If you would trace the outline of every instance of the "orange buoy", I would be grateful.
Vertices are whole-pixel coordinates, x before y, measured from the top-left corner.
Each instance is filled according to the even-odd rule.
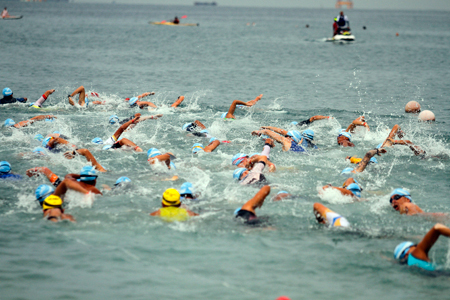
[[[428,110],[425,110],[421,112],[418,117],[420,121],[435,121],[435,117],[434,113]]]
[[[405,112],[408,113],[419,113],[421,111],[421,107],[419,103],[415,101],[411,101],[407,103],[405,107]]]

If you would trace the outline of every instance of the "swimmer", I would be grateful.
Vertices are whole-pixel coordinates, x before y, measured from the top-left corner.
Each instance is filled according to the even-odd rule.
[[[126,131],[130,130],[136,126],[139,123],[146,120],[151,119],[157,119],[163,116],[163,114],[158,114],[156,115],[146,116],[142,116],[134,123],[129,126],[126,130]],[[131,117],[120,120],[119,119],[117,116],[118,115],[113,115],[109,117],[109,122],[110,124],[114,124],[118,123],[118,124],[122,125],[126,123],[135,118],[135,116],[131,116]]]
[[[309,125],[313,122],[319,120],[329,119],[333,117],[327,116],[316,115],[306,120],[300,122],[300,123],[295,121],[291,122],[291,125],[304,126]]]
[[[56,119],[56,117],[52,115],[38,115],[38,116],[31,118],[32,119],[22,121],[18,123],[15,123],[14,120],[10,119],[5,120],[4,125],[6,127],[11,128],[13,127],[18,129],[21,128],[25,127],[32,124],[37,121],[48,120]]]
[[[416,156],[420,156],[425,159],[426,152],[418,146],[412,143],[411,141],[407,140],[393,140],[396,135],[400,138],[403,138],[404,134],[399,125],[395,124],[397,125],[394,125],[391,131],[385,141],[381,144],[381,148],[387,147],[391,147],[395,145],[405,145],[409,147],[412,150]]]
[[[369,130],[370,132],[370,128],[366,121],[364,116],[362,116],[357,118],[347,127],[346,132],[354,133],[355,128],[358,126],[362,126],[366,128],[368,132]]]
[[[156,164],[158,162],[166,165],[169,170],[172,168],[175,169],[175,166],[173,162],[171,162],[171,159],[175,159],[175,156],[171,153],[169,152],[162,154],[158,149],[154,148],[150,148],[147,152],[148,161],[150,165]]]
[[[3,97],[4,98],[0,99],[0,105],[5,104],[14,103],[19,102],[24,103],[29,99],[25,98],[15,98],[14,99],[12,90],[10,88],[6,87],[7,88],[4,88],[2,92]]]
[[[194,188],[191,182],[184,182],[180,187],[179,193],[180,193],[181,198],[182,202],[184,200],[197,200],[197,196],[194,192]]]
[[[412,198],[410,193],[406,190],[401,188],[396,188],[390,195],[390,203],[393,209],[397,210],[400,214],[411,215],[417,215],[427,217],[433,217],[437,218],[444,217],[444,218],[448,217],[448,214],[442,213],[426,213],[417,205],[412,203]]]
[[[317,221],[321,224],[324,224],[330,227],[348,227],[351,225],[350,224],[347,220],[347,219],[336,213],[330,210],[330,209],[319,203],[314,203],[313,207],[315,216]]]
[[[107,191],[110,191],[119,189],[123,188],[127,186],[131,183],[131,179],[125,176],[121,176],[123,177],[118,178],[112,188],[105,184],[102,185],[103,189]]]
[[[200,152],[200,151],[207,152],[209,153],[213,151],[220,145],[220,141],[213,137],[211,137],[211,138],[208,145],[204,147],[203,146],[203,145],[199,143],[195,143],[192,147],[192,150],[193,154],[196,154]]]
[[[117,149],[129,150],[133,150],[137,152],[143,152],[143,150],[133,142],[131,140],[124,138],[122,138],[120,139],[112,145],[105,145],[103,148],[103,150]],[[96,138],[92,140],[92,142],[98,144],[98,139],[100,138]]]
[[[42,104],[48,99],[49,95],[50,95],[55,92],[55,89],[50,89],[52,90],[48,90],[35,102],[30,104],[31,109],[32,108],[36,108],[38,109],[42,108]]]
[[[329,184],[322,187],[323,190],[330,188],[337,190],[344,196],[351,196],[354,200],[359,201],[360,201],[361,193],[363,189],[360,186],[357,181],[350,177],[344,183],[342,187],[336,187]]]
[[[134,97],[130,99],[129,98],[125,99],[125,100],[129,102],[130,107],[134,107],[137,106],[141,109],[148,107],[157,108],[157,106],[153,103],[149,101],[140,101],[138,100],[142,98],[150,95],[154,95],[154,92],[150,93],[145,93],[136,97]],[[174,108],[178,107],[183,101],[185,97],[183,96],[179,96],[175,102],[170,106]]]
[[[227,113],[223,113],[221,117],[227,120],[228,119],[235,119],[234,113],[237,105],[242,105],[251,107],[252,106],[256,104],[263,96],[263,94],[261,94],[253,100],[246,102],[245,102],[238,100],[234,100],[231,105]]]
[[[11,165],[9,162],[5,161],[1,161],[0,164],[0,180],[21,180],[22,178],[22,176],[11,172]]]
[[[253,156],[247,163],[246,168],[240,168],[236,169],[233,173],[233,178],[239,181],[240,185],[261,184],[265,184],[267,181],[265,177],[262,173],[265,167],[268,163],[268,158],[270,153],[270,149],[275,145],[272,140],[265,144],[264,149],[261,155]],[[250,172],[247,168],[251,168]]]
[[[450,237],[450,228],[442,224],[437,223],[427,233],[418,244],[413,244],[415,243],[409,241],[400,243],[401,244],[397,245],[394,251],[394,258],[401,261],[399,263],[406,264],[409,266],[415,266],[428,271],[432,271],[436,270],[436,265],[431,262],[428,253],[432,247],[436,242],[441,235],[448,237]]]
[[[181,207],[180,194],[176,189],[170,188],[163,193],[162,198],[162,208],[149,214],[152,216],[158,216],[163,220],[168,222],[181,221],[185,221],[194,216],[198,216],[198,214],[193,212],[186,208]]]
[[[258,223],[258,218],[255,211],[256,208],[261,208],[263,204],[265,199],[270,193],[270,185],[265,185],[259,190],[253,198],[249,200],[243,205],[239,208],[235,210],[234,214],[236,219],[241,219],[247,224],[254,224]]]
[[[277,193],[272,199],[272,201],[281,201],[285,199],[290,199],[294,197],[293,195],[286,191],[281,191]]]
[[[206,130],[206,126],[198,120],[195,120],[195,121],[191,123],[187,123],[182,126],[182,130],[189,132],[195,132],[199,129],[202,130]]]
[[[72,93],[68,95],[68,100],[71,105],[74,106],[75,104],[74,100],[71,98],[78,94],[79,96],[78,104],[82,107],[88,107],[89,104],[100,105],[105,104],[105,102],[103,101],[91,101],[91,103],[86,95],[86,92],[84,86],[80,86]],[[91,93],[91,97],[92,96],[98,97],[98,93]]]
[[[251,167],[254,165],[248,163],[251,158],[256,155],[261,155],[261,153],[256,153],[249,155],[247,155],[243,153],[238,153],[232,157],[232,165],[234,165],[240,168],[244,168]],[[271,145],[272,149],[275,145],[272,139],[265,139],[265,144],[263,148],[263,152],[266,151],[264,155],[268,156],[268,166],[269,172],[275,172],[276,168],[275,164],[270,161],[269,153],[270,151],[270,146],[268,151],[266,147],[265,149],[266,144]],[[247,169],[250,170],[252,169]]]
[[[370,150],[366,153],[363,159],[358,163],[356,168],[345,168],[341,173],[341,175],[344,175],[351,176],[352,174],[359,173],[363,172],[366,168],[371,162],[374,162],[374,160],[370,160],[373,158],[374,155],[382,156],[380,155],[387,152],[385,149],[381,148],[375,148],[377,149]]]
[[[73,180],[79,182],[84,189],[95,194],[103,194],[95,186],[97,177],[96,170],[90,166],[86,166],[81,169],[80,174],[76,174],[72,173],[66,175],[64,180]],[[42,174],[46,176],[49,181],[56,187],[63,181],[47,167],[36,167],[27,170],[25,174],[29,177],[38,176]]]
[[[351,133],[347,132],[344,130],[340,130],[338,135],[337,140],[338,145],[345,147],[352,147],[356,146],[351,141],[351,137],[352,139]]]
[[[291,131],[287,131],[283,129],[275,127],[269,126],[261,126],[262,130],[254,131],[250,134],[259,136],[264,135],[268,136],[278,142],[282,144],[282,150],[285,151],[299,152],[303,152],[307,153],[307,148],[316,149],[320,149],[312,142],[314,138],[314,132],[310,129],[305,130],[300,135],[300,132],[295,130]]]

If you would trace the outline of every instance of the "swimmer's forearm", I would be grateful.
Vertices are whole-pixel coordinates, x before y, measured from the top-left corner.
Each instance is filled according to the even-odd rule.
[[[286,135],[288,131],[287,131],[283,129],[271,126],[263,126],[260,128],[265,129],[267,129],[273,131],[277,133],[285,136]]]

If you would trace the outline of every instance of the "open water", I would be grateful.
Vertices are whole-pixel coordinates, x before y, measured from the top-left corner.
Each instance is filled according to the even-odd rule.
[[[25,15],[20,21],[0,21],[0,87],[10,86],[16,96],[36,100],[48,89],[57,89],[46,102],[46,113],[58,116],[56,122],[39,122],[21,130],[0,129],[0,160],[8,160],[16,173],[24,175],[30,167],[46,166],[59,176],[78,171],[87,163],[82,159],[67,160],[55,153],[43,158],[28,154],[36,145],[33,136],[59,130],[76,145],[88,148],[109,172],[99,176],[98,185],[112,185],[119,176],[129,176],[133,185],[121,191],[107,192],[92,204],[74,192],[67,195],[67,212],[75,216],[77,223],[52,224],[41,219],[42,213],[34,199],[34,188],[49,181],[42,177],[0,183],[0,299],[274,299],[283,294],[295,299],[447,299],[450,291],[449,241],[442,236],[429,254],[444,271],[429,273],[402,266],[392,260],[393,247],[405,239],[418,241],[437,220],[401,216],[389,206],[389,194],[396,186],[410,189],[414,202],[427,212],[449,212],[450,141],[449,94],[450,12],[346,10],[357,42],[343,46],[323,41],[332,34],[331,24],[337,10],[251,8],[52,3],[6,3],[11,15]],[[269,217],[269,228],[251,228],[233,221],[233,211],[256,193],[256,188],[238,186],[232,179],[231,157],[238,152],[250,153],[262,151],[263,141],[249,134],[263,124],[292,129],[289,122],[303,120],[320,113],[336,118],[311,124],[320,151],[310,156],[282,152],[279,144],[272,150],[271,159],[277,166],[277,173],[266,174],[273,190],[257,214]],[[396,146],[358,177],[366,202],[357,203],[333,193],[317,194],[323,184],[341,185],[344,180],[338,173],[350,164],[343,159],[348,155],[361,156],[384,140],[393,124],[400,124],[408,138],[437,158],[418,159],[409,149]],[[170,187],[178,188],[185,180],[193,183],[202,200],[189,206],[201,216],[184,223],[165,223],[147,214],[159,208],[162,191]],[[123,136],[137,143],[145,152],[106,151],[89,142],[95,137],[107,138],[118,128],[107,123],[113,113],[125,119],[138,111],[145,115],[163,113],[163,119],[145,121]],[[198,118],[215,136],[232,144],[222,144],[215,152],[194,157],[190,149],[195,142],[208,143],[205,139],[188,137],[180,126]],[[353,226],[349,230],[336,230],[317,225],[312,212],[313,202],[320,202],[345,216]],[[80,85],[98,93],[108,105],[83,109],[69,106],[66,96]],[[359,130],[353,137],[356,148],[342,148],[336,145],[337,130],[364,114],[372,131]],[[176,154],[176,172],[149,168],[145,153],[151,146]],[[249,101],[262,93],[265,97],[251,109],[238,109],[236,122],[223,122],[219,117],[235,99]],[[403,113],[406,102],[413,100],[437,114],[435,124],[418,123],[417,116]],[[132,109],[122,99],[153,90],[157,94],[149,99],[160,107],[155,111]],[[12,117],[17,123],[38,114],[20,104],[0,107],[0,122]],[[182,22],[199,23],[199,27],[151,26],[147,22],[167,20],[175,16],[188,15]],[[282,189],[299,196],[293,200],[274,202],[270,198]],[[167,107],[180,95],[187,97],[179,109]],[[177,182],[162,180],[178,174]]]

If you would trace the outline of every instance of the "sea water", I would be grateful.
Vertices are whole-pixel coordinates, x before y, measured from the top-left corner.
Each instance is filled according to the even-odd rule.
[[[450,12],[346,10],[356,42],[342,45],[324,41],[332,35],[332,19],[339,13],[332,9],[299,9],[52,3],[8,3],[9,14],[25,16],[19,20],[0,21],[1,88],[9,86],[17,97],[26,97],[33,103],[48,89],[57,89],[44,104],[45,113],[57,116],[55,122],[38,122],[20,130],[0,129],[0,160],[10,161],[14,173],[23,175],[31,167],[46,166],[60,177],[77,172],[88,163],[83,157],[67,160],[57,153],[42,157],[29,154],[38,144],[33,138],[36,133],[46,134],[58,130],[80,148],[88,148],[108,172],[99,175],[97,186],[112,186],[118,177],[128,176],[133,182],[128,186],[89,200],[74,192],[67,193],[66,209],[78,222],[53,224],[45,220],[33,194],[37,186],[49,183],[45,177],[0,182],[0,299],[274,299],[283,294],[295,299],[446,299],[449,291],[449,241],[441,236],[429,255],[445,271],[431,274],[397,264],[392,257],[394,247],[403,240],[418,242],[437,220],[400,215],[389,206],[389,194],[395,187],[410,189],[414,202],[427,212],[450,212],[449,190],[449,145],[450,141],[449,94]],[[334,117],[311,124],[319,150],[309,156],[283,152],[278,143],[269,156],[278,171],[265,174],[273,189],[257,215],[268,217],[269,226],[252,228],[233,220],[233,211],[252,197],[259,189],[239,186],[233,181],[231,159],[234,154],[260,152],[264,141],[249,134],[263,126],[275,126],[293,131],[292,121],[302,121],[316,114]],[[364,189],[360,203],[332,192],[318,194],[324,184],[341,185],[345,179],[339,173],[350,165],[345,156],[361,156],[384,140],[394,124],[400,124],[407,139],[422,147],[431,158],[419,159],[407,147],[395,146],[357,177]],[[187,205],[201,215],[185,223],[166,223],[148,215],[160,207],[162,193],[168,188],[178,188],[185,181],[192,182],[201,200]],[[101,151],[101,147],[90,142],[94,137],[109,138],[119,126],[107,123],[113,113],[123,119],[137,113],[145,115],[164,114],[159,120],[147,120],[123,135],[144,149],[144,154],[124,151]],[[193,143],[209,143],[207,139],[188,136],[181,125],[199,119],[217,139],[232,141],[220,145],[214,153],[190,154]],[[348,218],[352,228],[338,231],[317,224],[311,209],[317,201]],[[66,96],[82,84],[90,92],[97,92],[106,105],[83,108],[69,106]],[[358,129],[353,136],[354,148],[341,148],[336,143],[337,131],[364,114],[371,131]],[[149,167],[145,152],[153,147],[176,154],[176,171]],[[12,117],[17,123],[41,113],[21,104],[0,107],[0,122]],[[419,123],[416,115],[404,114],[404,105],[413,99],[436,114],[436,123]],[[219,119],[234,99],[249,101],[260,94],[265,95],[253,108],[236,110],[234,123]],[[153,111],[131,108],[123,99],[154,91],[155,95],[147,98],[159,107]],[[200,24],[194,27],[153,26],[148,21],[169,20],[175,16],[188,15],[182,22]],[[272,202],[273,195],[284,189],[297,197],[291,200]],[[174,109],[169,107],[181,94],[186,97],[181,107]],[[166,180],[176,175],[180,178],[175,181]]]

